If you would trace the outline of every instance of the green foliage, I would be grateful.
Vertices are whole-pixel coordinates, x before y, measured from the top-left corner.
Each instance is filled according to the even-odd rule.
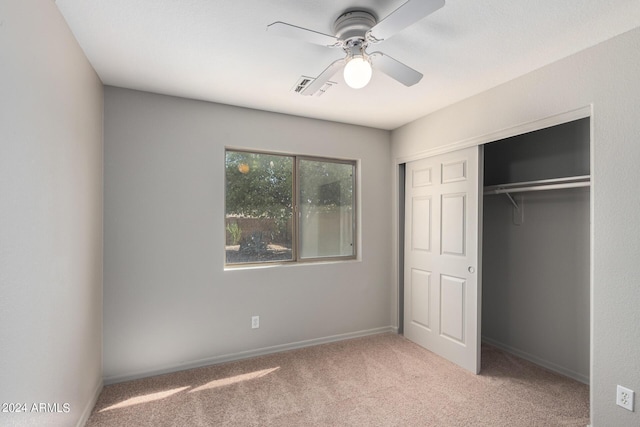
[[[287,220],[291,218],[293,203],[293,181],[294,157],[288,156],[228,151],[226,155],[226,214],[258,218],[274,218],[280,227],[286,227]],[[300,164],[299,192],[302,204],[318,209],[324,209],[340,206],[353,206],[353,179],[354,167],[350,164],[317,160],[301,159]]]
[[[293,185],[292,181],[293,159],[287,156],[235,152],[229,151],[226,156],[226,215],[238,215],[257,218],[270,218],[285,220],[291,216],[293,203],[292,191]]]
[[[231,223],[227,225],[226,230],[230,233],[233,245],[237,245],[240,241],[242,236],[242,231],[240,227],[239,227],[237,223]]]

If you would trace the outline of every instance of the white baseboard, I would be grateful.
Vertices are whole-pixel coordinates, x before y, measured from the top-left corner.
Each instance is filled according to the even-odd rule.
[[[158,375],[223,363],[290,350],[356,338],[384,333],[393,332],[397,333],[397,327],[388,326],[378,328],[336,335],[284,344],[267,347],[207,358],[163,367],[163,368],[137,372],[121,375],[110,376],[103,379],[104,385],[106,385]]]
[[[590,385],[589,377],[569,369],[526,352],[522,351],[500,342],[484,336],[482,336],[482,342],[484,342],[495,347],[543,367],[549,370],[563,375],[585,384]]]
[[[84,427],[88,420],[97,401],[99,396],[103,389],[103,381],[101,379],[94,390],[92,397],[85,407],[75,427]]]

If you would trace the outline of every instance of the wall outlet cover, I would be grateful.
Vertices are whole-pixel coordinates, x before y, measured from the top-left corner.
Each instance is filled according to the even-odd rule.
[[[634,391],[619,385],[617,386],[616,403],[617,405],[623,407],[623,408],[633,412],[634,410]]]

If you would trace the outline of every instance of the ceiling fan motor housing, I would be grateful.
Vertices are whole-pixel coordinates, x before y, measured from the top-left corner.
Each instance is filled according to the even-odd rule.
[[[375,17],[370,13],[363,11],[353,11],[351,12],[347,12],[338,17],[334,24],[334,32],[336,37],[344,41],[345,43],[351,40],[360,40],[364,43],[366,32],[376,25],[377,21]]]

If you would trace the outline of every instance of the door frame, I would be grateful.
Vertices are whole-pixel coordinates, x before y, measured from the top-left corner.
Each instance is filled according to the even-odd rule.
[[[593,391],[591,385],[591,379],[593,375],[593,355],[594,351],[593,328],[593,311],[594,243],[594,214],[595,198],[594,189],[596,181],[595,171],[594,117],[593,104],[584,107],[515,126],[487,134],[422,151],[410,156],[393,158],[393,177],[394,181],[392,186],[394,205],[392,216],[395,231],[392,246],[394,264],[393,269],[393,298],[392,308],[394,312],[394,328],[401,334],[402,322],[404,314],[403,306],[404,302],[404,286],[403,282],[404,266],[403,248],[404,244],[404,190],[405,180],[404,169],[406,163],[456,151],[461,149],[478,146],[550,127],[585,118],[590,118],[589,148],[590,152],[590,174],[591,178],[589,208],[590,212],[589,253],[590,251],[589,282],[590,307],[589,312],[590,321],[589,330],[590,350],[589,371],[590,403],[593,408]],[[482,288],[479,280],[478,297],[482,302]],[[478,256],[482,260],[482,248],[480,244]],[[478,172],[482,174],[482,169],[479,164]],[[482,269],[478,265],[479,275]],[[481,324],[478,332],[481,336]],[[481,237],[482,230],[480,226],[479,232]],[[481,160],[483,150],[479,154]]]

